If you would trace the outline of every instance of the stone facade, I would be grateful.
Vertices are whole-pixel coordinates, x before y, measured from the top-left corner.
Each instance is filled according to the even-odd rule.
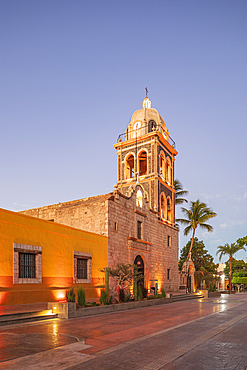
[[[137,256],[140,256],[144,266],[144,284],[149,290],[157,281],[159,290],[164,289],[170,291],[178,290],[179,285],[178,264],[178,230],[175,224],[174,161],[177,153],[174,147],[175,143],[171,140],[163,118],[158,114],[157,110],[151,108],[151,103],[147,97],[143,102],[143,108],[135,112],[132,117],[123,139],[119,138],[118,143],[114,145],[117,151],[117,181],[114,191],[108,194],[43,207],[21,212],[28,215],[41,218],[80,229],[108,236],[108,266],[112,267],[119,263],[128,263],[133,264]]]
[[[128,263],[133,264],[136,256],[140,255],[144,261],[145,271],[145,286],[149,288],[153,285],[152,281],[157,280],[159,290],[163,287],[167,290],[177,290],[179,282],[178,279],[178,232],[177,228],[166,223],[158,218],[156,213],[149,209],[148,203],[144,201],[141,208],[136,205],[136,194],[138,189],[143,191],[140,185],[137,185],[133,191],[130,197],[128,197],[116,190],[114,192],[100,196],[47,206],[39,208],[23,211],[24,214],[56,222],[62,224],[97,233],[108,236],[108,265],[112,267],[119,263]],[[137,222],[142,222],[142,238],[138,240],[137,229]],[[168,236],[170,236],[170,246],[168,246]],[[168,269],[170,271],[168,280]]]

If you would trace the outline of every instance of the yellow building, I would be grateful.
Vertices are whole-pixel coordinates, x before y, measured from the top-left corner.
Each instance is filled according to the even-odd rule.
[[[99,297],[100,291],[100,286],[104,284],[104,274],[100,271],[108,265],[108,238],[104,236],[28,216],[5,210],[0,208],[0,304],[5,305],[65,300],[66,296],[66,290],[73,286],[82,285],[86,292],[86,298],[93,298]]]

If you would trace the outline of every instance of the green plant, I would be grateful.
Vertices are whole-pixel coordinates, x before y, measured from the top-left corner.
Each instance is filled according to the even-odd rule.
[[[105,289],[101,289],[100,304],[102,305],[106,305],[108,300],[108,295]]]
[[[161,290],[162,299],[163,298],[167,297],[166,296],[166,293],[163,287]]]
[[[127,292],[125,296],[125,302],[126,302],[130,301],[131,297],[131,296],[130,292]]]
[[[105,290],[108,297],[109,294],[109,271],[108,267],[105,267]]]
[[[66,294],[67,302],[75,302],[75,295],[74,288],[73,286],[69,289],[71,290],[66,291]]]
[[[96,302],[92,302],[92,306],[100,306],[100,304]]]
[[[209,291],[212,292],[216,291],[216,289],[215,284],[210,284],[209,287]]]
[[[81,287],[83,286],[79,286],[78,288],[77,286],[77,295],[78,305],[81,307],[85,307],[86,305],[86,299],[85,290]]]
[[[144,287],[143,283],[141,286],[142,294],[142,299],[143,299],[147,298],[148,290]]]
[[[142,289],[140,284],[138,284],[137,291],[137,296],[138,300],[141,300],[142,298]]]
[[[176,192],[175,195],[175,203],[176,205],[180,205],[185,202],[188,203],[187,199],[183,198],[183,196],[188,195],[188,191],[184,190],[181,182],[177,179],[175,179],[174,182],[174,187]]]

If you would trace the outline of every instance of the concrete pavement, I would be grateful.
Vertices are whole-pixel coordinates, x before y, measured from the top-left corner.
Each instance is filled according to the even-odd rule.
[[[224,295],[219,299],[204,299],[182,302],[176,302],[168,305],[138,309],[131,311],[70,320],[62,320],[56,319],[45,322],[12,326],[0,330],[0,341],[1,345],[0,360],[0,369],[74,369],[88,369],[92,370],[101,369],[141,369],[145,370],[164,369],[211,369],[215,368],[238,369],[246,369],[247,362],[247,293]]]

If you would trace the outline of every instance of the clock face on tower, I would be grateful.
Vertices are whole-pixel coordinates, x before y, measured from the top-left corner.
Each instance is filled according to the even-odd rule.
[[[138,136],[138,131],[136,130],[139,130],[141,126],[141,123],[138,121],[134,123],[133,128],[133,136],[134,138]]]
[[[141,123],[137,121],[137,123],[136,121],[133,127],[134,130],[136,130],[140,128],[141,124]]]

